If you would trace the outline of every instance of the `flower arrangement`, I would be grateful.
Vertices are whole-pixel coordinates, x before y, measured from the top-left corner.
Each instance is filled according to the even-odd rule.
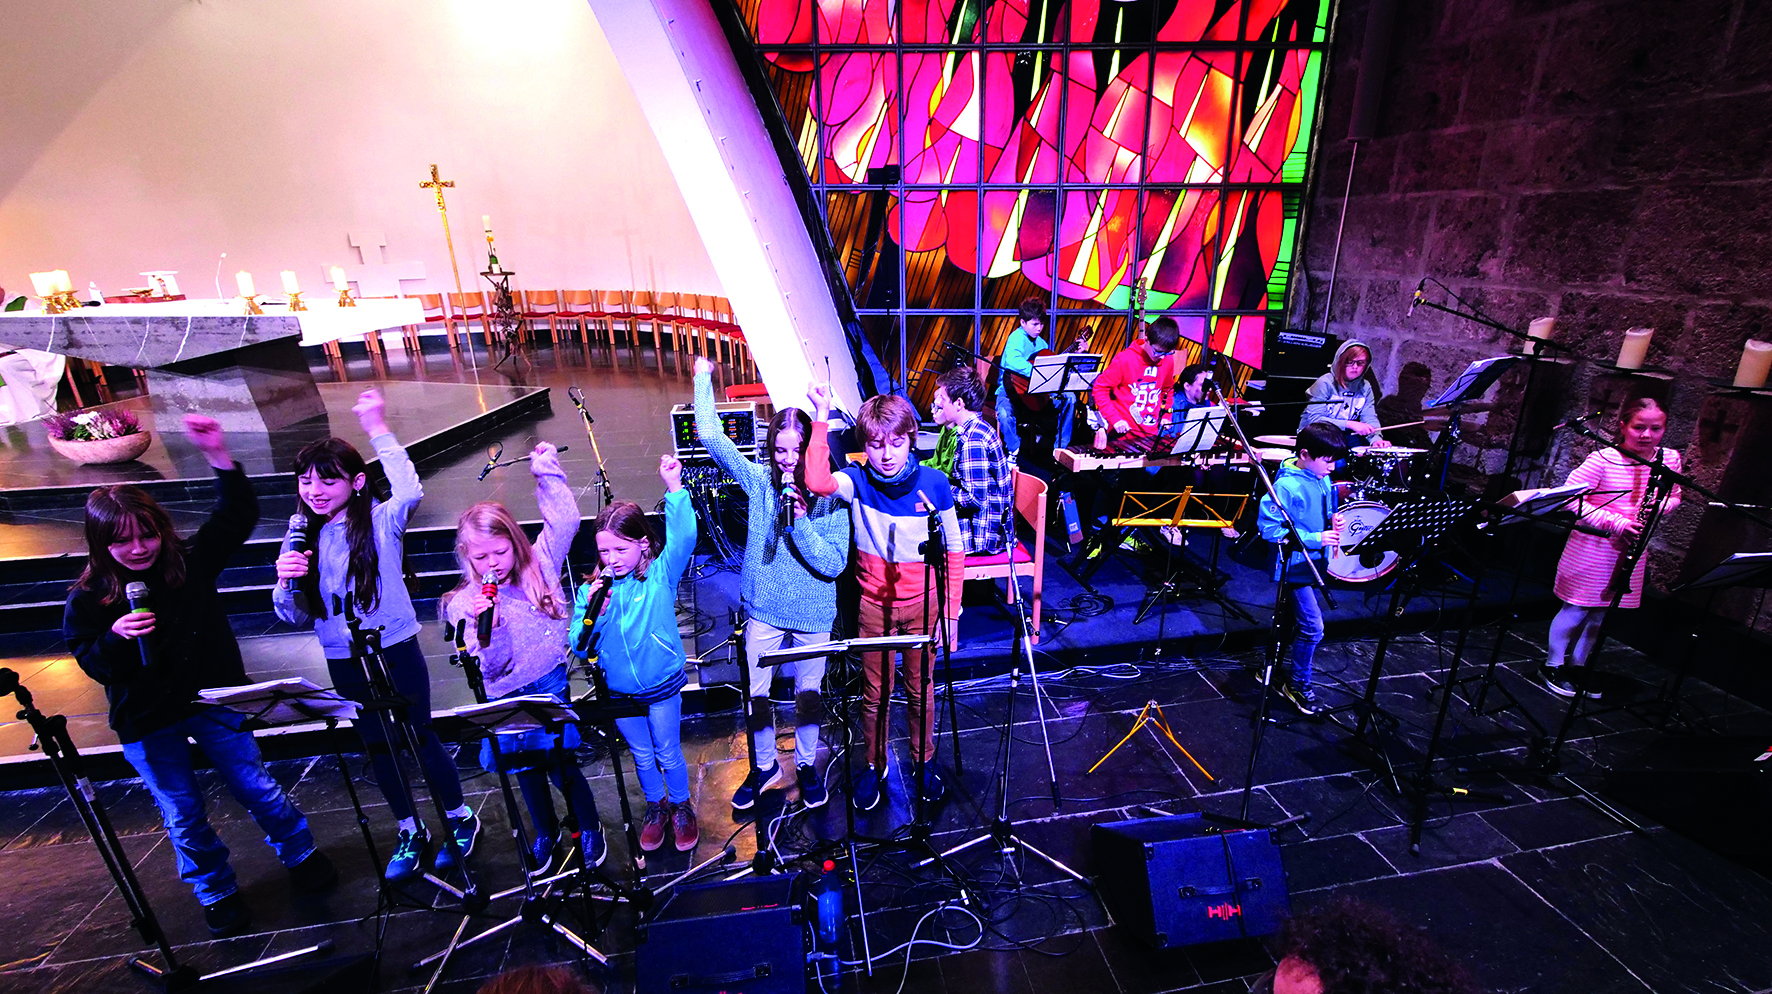
[[[96,408],[69,413],[52,414],[44,418],[50,437],[65,441],[96,441],[116,438],[143,433],[143,428],[135,415],[126,410],[109,410]]]

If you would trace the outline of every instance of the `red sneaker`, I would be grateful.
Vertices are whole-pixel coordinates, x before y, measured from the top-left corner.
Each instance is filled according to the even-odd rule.
[[[696,817],[689,802],[683,802],[675,805],[673,820],[673,833],[677,850],[684,853],[695,849],[699,840],[699,831]]]
[[[648,802],[639,838],[641,850],[648,852],[655,851],[662,846],[666,822],[670,818],[669,802]]]

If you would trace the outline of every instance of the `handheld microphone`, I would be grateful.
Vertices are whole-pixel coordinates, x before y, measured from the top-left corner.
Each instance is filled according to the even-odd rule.
[[[1426,280],[1425,276],[1419,283],[1413,294],[1411,302],[1405,317],[1411,316],[1416,306],[1424,301],[1424,291]]]
[[[482,577],[482,592],[493,604],[478,615],[476,623],[478,642],[481,647],[487,647],[490,642],[496,606],[498,579],[498,574],[495,570],[487,573]]]
[[[610,591],[610,584],[606,578],[600,577],[596,582],[588,599],[578,639],[574,648],[574,654],[580,657],[588,657],[594,626]]]
[[[140,581],[132,581],[125,585],[125,594],[131,613],[148,614],[153,612],[149,602],[149,591],[147,585]],[[152,668],[152,655],[150,647],[145,636],[135,639],[138,643],[142,662],[144,668]]]
[[[1569,419],[1556,425],[1553,430],[1564,430],[1570,428],[1579,426],[1591,417],[1591,415],[1581,415]]]
[[[797,498],[798,493],[797,486],[790,480],[783,484],[780,494],[780,509],[779,520],[783,531],[791,531],[795,520],[793,503]]]
[[[306,515],[298,512],[290,516],[286,533],[286,542],[290,551],[304,553],[309,551],[310,546],[307,532],[308,520]],[[279,581],[280,585],[285,589],[290,588],[290,580],[286,578]]]

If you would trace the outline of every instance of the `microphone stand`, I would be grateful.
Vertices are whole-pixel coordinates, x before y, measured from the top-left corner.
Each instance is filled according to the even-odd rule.
[[[1251,454],[1250,463],[1266,493],[1271,499],[1288,532],[1278,550],[1281,577],[1277,584],[1268,647],[1262,671],[1260,699],[1254,719],[1250,753],[1241,800],[1239,820],[1248,823],[1253,789],[1269,714],[1274,674],[1284,647],[1286,631],[1282,623],[1286,585],[1285,576],[1289,563],[1289,549],[1294,545],[1303,552],[1305,563],[1311,574],[1310,585],[1320,590],[1329,607],[1334,608],[1335,603],[1322,572],[1306,547],[1298,526],[1279,498],[1274,482],[1244,431],[1236,412],[1232,410],[1225,420],[1245,450]],[[1210,382],[1209,392],[1219,403],[1224,400],[1215,380]],[[1304,818],[1295,817],[1270,827],[1279,827]]]
[[[204,980],[241,973],[312,954],[327,952],[334,948],[331,940],[200,976],[192,966],[179,961],[150,904],[133,868],[132,860],[120,841],[86,773],[80,753],[68,733],[65,715],[46,716],[35,706],[33,696],[11,668],[0,668],[0,697],[16,696],[21,709],[16,715],[29,724],[114,881],[130,915],[130,924],[144,940],[158,947],[164,967],[156,966],[139,956],[129,959],[130,967],[159,982],[165,992],[194,990]]]
[[[597,467],[595,484],[599,487],[600,497],[599,511],[615,500],[604,461],[595,434],[594,419],[585,404],[583,391],[575,385],[567,387],[567,395],[579,413],[589,441]]]

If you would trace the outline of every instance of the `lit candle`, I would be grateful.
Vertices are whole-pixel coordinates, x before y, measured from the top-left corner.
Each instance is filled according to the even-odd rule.
[[[66,270],[56,270],[54,273],[54,291],[60,293],[69,293],[73,292],[73,287],[69,274]]]
[[[483,215],[483,225],[485,234],[490,238],[493,233],[489,215]]]
[[[300,292],[299,286],[295,272],[286,270],[281,272],[281,276],[282,288],[286,294],[296,294]]]
[[[54,292],[52,272],[35,272],[29,274],[37,297],[44,298]]]
[[[1644,364],[1653,330],[1649,328],[1633,328],[1625,332],[1623,344],[1616,363],[1618,369],[1640,369]]]
[[[1761,389],[1767,385],[1769,371],[1772,371],[1772,343],[1750,339],[1746,343],[1735,377],[1733,385],[1740,388]]]
[[[1529,325],[1528,338],[1542,341],[1550,339],[1554,328],[1556,319],[1552,317],[1540,317],[1532,320]],[[1529,341],[1524,344],[1523,355],[1537,355],[1538,341]]]
[[[331,280],[334,286],[335,290],[341,293],[346,292],[348,285],[345,272],[341,267],[333,266],[330,270]]]

